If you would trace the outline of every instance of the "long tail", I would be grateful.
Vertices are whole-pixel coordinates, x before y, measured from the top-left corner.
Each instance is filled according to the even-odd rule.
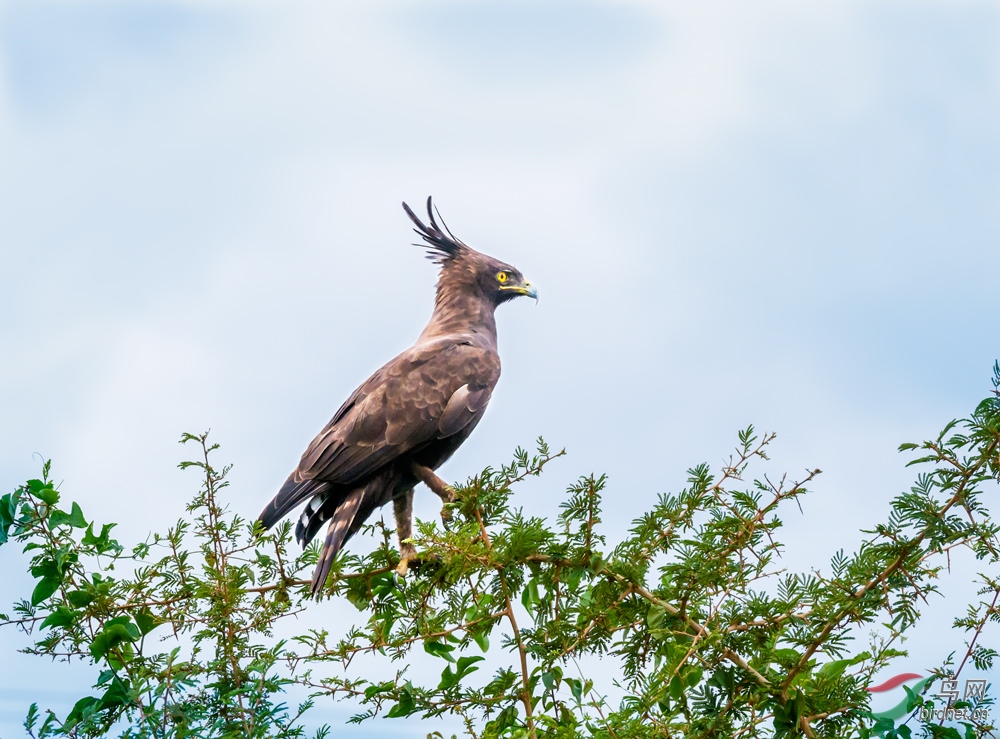
[[[291,474],[279,491],[259,515],[259,519],[262,523],[265,529],[269,529],[295,507],[308,498],[316,496],[326,497],[326,493],[333,487],[330,483],[323,481],[310,479],[296,482]]]
[[[327,534],[311,584],[311,594],[316,595],[325,584],[335,558],[352,530],[353,523],[369,487],[365,486],[354,490],[338,506],[328,526]]]

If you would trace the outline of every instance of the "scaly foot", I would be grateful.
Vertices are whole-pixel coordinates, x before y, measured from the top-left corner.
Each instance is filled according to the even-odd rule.
[[[394,570],[397,577],[401,579],[406,577],[409,571],[410,564],[414,563],[418,560],[416,549],[412,544],[407,542],[400,547],[400,562]]]
[[[449,529],[448,524],[454,519],[454,511],[447,505],[455,501],[455,489],[448,485],[443,492],[445,493],[440,496],[445,505],[441,508],[441,519],[445,529]]]

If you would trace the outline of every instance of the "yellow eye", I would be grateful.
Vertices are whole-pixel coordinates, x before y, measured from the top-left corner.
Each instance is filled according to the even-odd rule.
[[[496,276],[497,281],[501,283],[505,283],[508,278],[508,273],[501,271]]]

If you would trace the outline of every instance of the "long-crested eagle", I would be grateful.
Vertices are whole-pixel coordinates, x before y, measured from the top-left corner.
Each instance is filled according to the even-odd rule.
[[[381,367],[348,398],[303,454],[297,467],[258,518],[267,529],[307,499],[294,534],[305,547],[328,520],[327,534],[312,581],[313,595],[323,588],[336,555],[375,510],[392,500],[400,549],[399,573],[404,575],[417,554],[411,542],[413,493],[418,482],[423,482],[446,503],[453,499],[453,491],[435,472],[469,436],[482,417],[500,375],[494,310],[501,304],[521,295],[537,298],[537,291],[516,268],[476,251],[453,236],[445,224],[438,226],[430,196],[427,201],[428,225],[402,203],[431,259],[440,266],[433,315],[414,345]]]

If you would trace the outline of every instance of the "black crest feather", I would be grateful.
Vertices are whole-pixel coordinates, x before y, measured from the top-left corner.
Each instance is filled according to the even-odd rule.
[[[422,238],[425,244],[414,244],[428,249],[428,258],[440,265],[457,257],[464,251],[469,250],[468,246],[459,240],[451,233],[437,209],[433,205],[431,195],[427,199],[427,211],[430,225],[423,223],[406,202],[402,203],[403,208],[416,227],[414,231]],[[440,218],[441,226],[437,225]]]

